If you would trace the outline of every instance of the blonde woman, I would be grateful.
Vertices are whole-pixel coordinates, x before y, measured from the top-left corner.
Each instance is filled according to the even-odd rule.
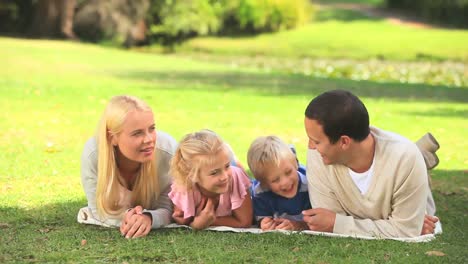
[[[121,234],[127,238],[134,238],[147,235],[152,228],[158,228],[170,223],[172,211],[172,204],[168,196],[171,180],[169,173],[169,164],[177,146],[176,142],[171,136],[155,129],[154,115],[150,107],[140,99],[130,96],[115,96],[109,102],[98,125],[96,135],[87,141],[82,154],[81,173],[82,183],[88,202],[88,206],[81,209],[78,215],[78,222],[106,226],[120,227]]]

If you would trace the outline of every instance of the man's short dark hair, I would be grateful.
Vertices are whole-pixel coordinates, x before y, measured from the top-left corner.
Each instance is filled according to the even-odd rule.
[[[328,91],[316,97],[310,102],[305,111],[305,116],[309,119],[315,120],[322,126],[324,131],[331,143],[335,143],[339,140],[341,136],[345,135],[359,142],[364,140],[370,134],[369,121],[369,116],[366,108],[360,99],[349,91],[341,90],[331,90],[333,91]]]

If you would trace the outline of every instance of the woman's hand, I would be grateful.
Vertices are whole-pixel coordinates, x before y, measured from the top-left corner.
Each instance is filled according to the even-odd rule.
[[[123,219],[121,223],[120,231],[123,236],[128,239],[131,238],[136,238],[146,236],[150,232],[152,224],[152,219],[150,215],[144,214],[142,206],[137,206],[130,210],[125,214]]]

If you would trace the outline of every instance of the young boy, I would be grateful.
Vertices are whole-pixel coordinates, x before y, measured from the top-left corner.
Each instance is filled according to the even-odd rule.
[[[273,230],[277,229],[290,230],[300,230],[307,229],[307,225],[303,221],[301,212],[311,208],[308,192],[307,179],[305,175],[305,167],[298,164],[296,156],[293,149],[276,136],[258,137],[251,145],[249,149],[247,158],[249,167],[255,178],[251,187],[251,192],[255,218],[262,230]]]

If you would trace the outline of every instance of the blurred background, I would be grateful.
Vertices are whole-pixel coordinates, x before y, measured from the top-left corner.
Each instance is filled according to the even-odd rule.
[[[141,0],[2,0],[0,3],[0,33],[16,36],[48,38],[61,38],[94,42],[105,42],[128,47],[139,45],[161,45],[171,50],[175,44],[197,36],[219,35],[228,36],[249,34],[249,35],[294,28],[316,20],[324,19],[324,12],[316,18],[316,11],[330,6],[339,7],[343,10],[354,11],[358,10],[371,17],[393,16],[398,19],[408,19],[453,28],[468,28],[468,0],[342,0],[314,1],[298,0]],[[341,11],[342,19],[353,19],[353,13]]]

